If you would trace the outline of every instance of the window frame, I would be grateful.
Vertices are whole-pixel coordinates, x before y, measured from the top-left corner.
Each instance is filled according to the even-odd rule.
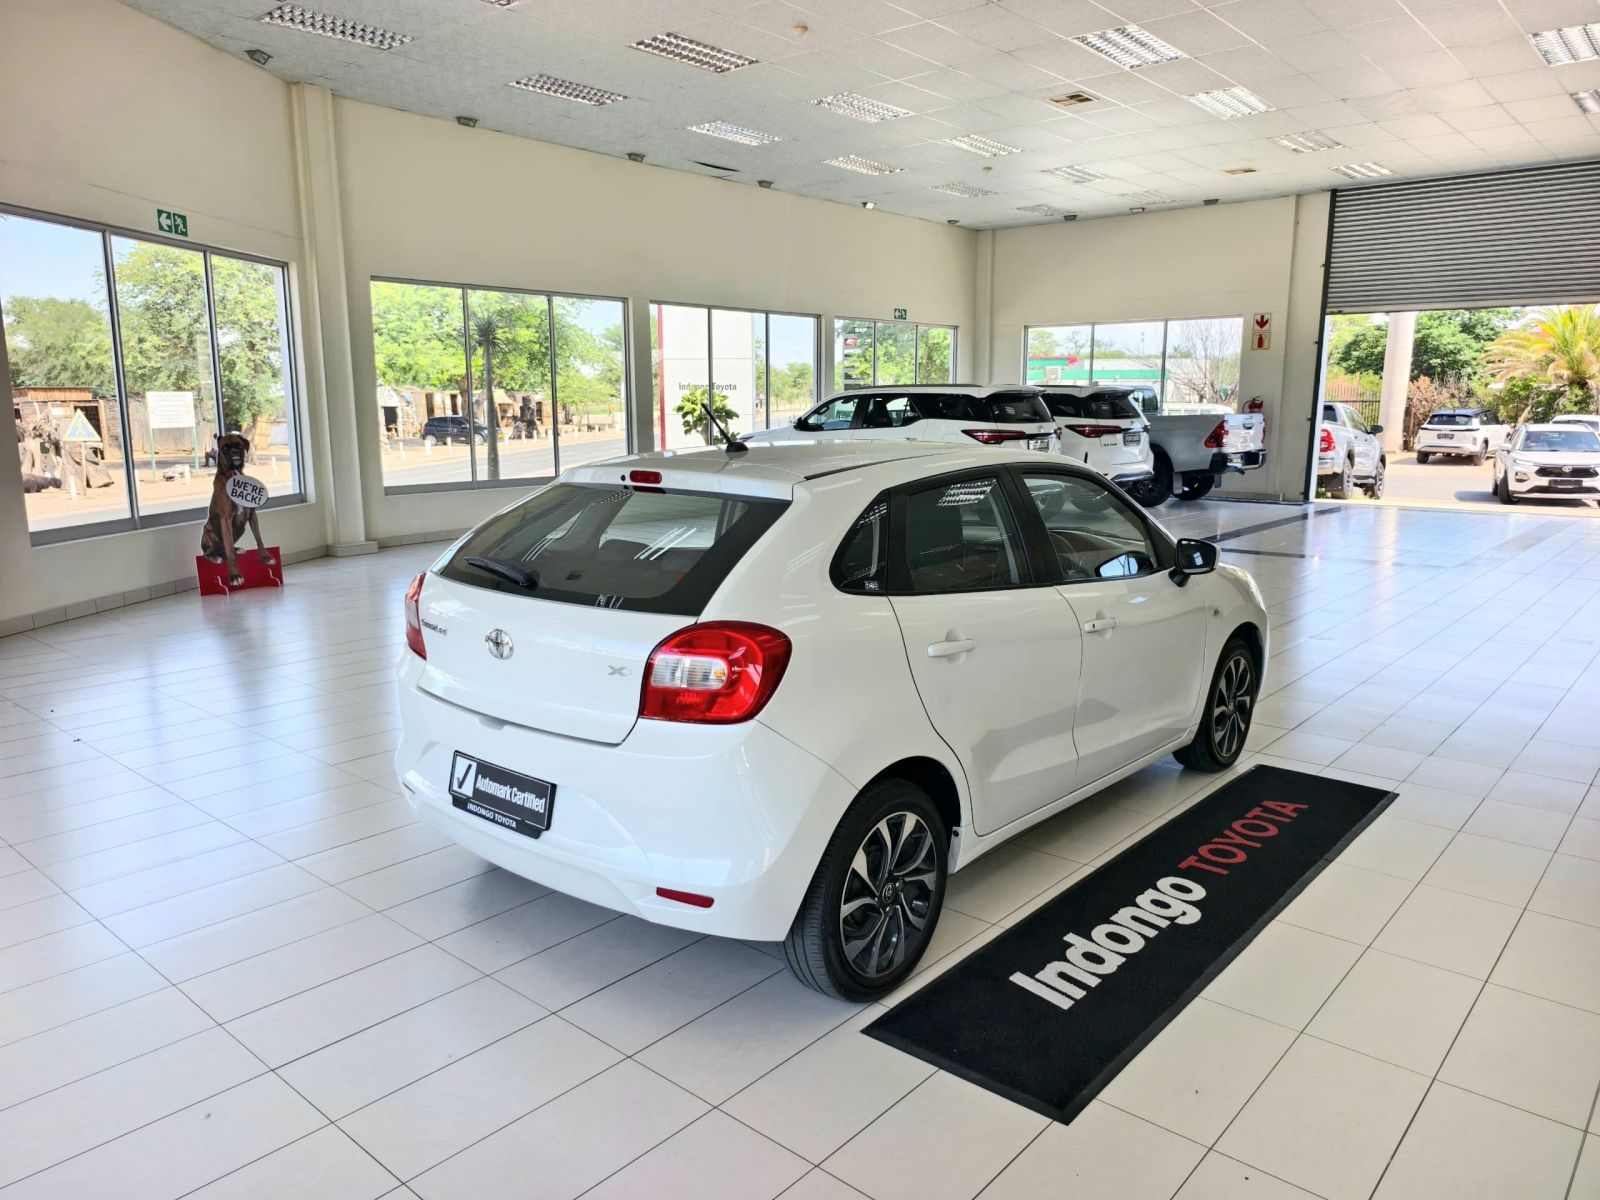
[[[204,523],[210,501],[195,507],[140,514],[123,352],[113,239],[118,238],[198,252],[202,255],[214,402],[218,429],[225,429],[215,297],[212,281],[212,255],[269,266],[281,272],[282,336],[285,358],[283,369],[289,392],[285,402],[297,488],[292,492],[269,497],[263,508],[267,510],[307,503],[306,473],[308,468],[301,434],[306,424],[302,404],[304,393],[291,263],[258,254],[0,201],[0,214],[81,230],[95,235],[100,239],[117,407],[127,485],[128,515],[110,519],[29,531],[30,546],[41,546],[183,524]],[[0,321],[0,338],[6,335]]]
[[[883,595],[894,597],[960,596],[1012,591],[1048,586],[1037,582],[1036,544],[1030,539],[1027,521],[1019,507],[1015,481],[1003,463],[919,478],[889,489],[889,530]],[[983,587],[940,590],[921,590],[912,586],[906,552],[907,507],[911,495],[969,481],[994,478],[999,486],[1004,518],[1009,518],[1017,538],[1016,550],[1020,578],[1015,582]]]
[[[1050,541],[1048,526],[1027,488],[1024,475],[1067,478],[1104,490],[1111,500],[1142,529],[1154,552],[1154,569],[1139,574],[1085,579],[1065,579],[1045,585],[1057,587],[1112,583],[1121,580],[1146,579],[1169,572],[1174,565],[1176,544],[1144,510],[1108,481],[1088,472],[1072,470],[1069,466],[1047,463],[1039,465],[1008,463],[1005,468],[1012,476],[1014,488],[1024,499],[1022,523],[1025,527],[1025,538],[1029,540],[1030,556],[1042,564],[1048,564],[1057,559],[1057,553]]]
[[[834,382],[831,394],[835,396],[849,392],[923,386],[960,386],[956,366],[959,361],[959,325],[917,321],[858,317],[836,314],[832,316],[833,328],[829,334],[829,348],[835,349],[840,322],[854,322],[873,326],[872,379],[853,388],[840,377],[841,361],[836,359],[829,364]],[[910,327],[913,331],[913,381],[909,384],[880,382],[878,362],[879,325]],[[950,380],[925,384],[921,377],[921,351],[924,331],[929,329],[950,331]]]
[[[1146,417],[1162,415],[1166,404],[1165,396],[1172,340],[1170,325],[1177,323],[1238,320],[1241,324],[1240,365],[1242,371],[1245,360],[1245,314],[1222,313],[1215,314],[1183,316],[1118,318],[1109,320],[1039,321],[1025,323],[1022,330],[1020,376],[1025,384],[1041,387],[1061,386],[1069,387],[1124,383],[1137,387],[1153,387],[1156,394],[1156,410],[1143,412]],[[1160,323],[1162,327],[1161,367],[1159,377],[1153,384],[1147,381],[1097,381],[1095,374],[1096,330],[1101,326]],[[1039,329],[1062,329],[1083,328],[1088,330],[1087,377],[1083,384],[1073,383],[1049,384],[1042,380],[1036,382],[1028,379],[1029,343],[1032,332]]]

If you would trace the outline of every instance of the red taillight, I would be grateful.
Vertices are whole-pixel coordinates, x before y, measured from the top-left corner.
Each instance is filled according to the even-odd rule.
[[[666,888],[658,887],[655,892],[660,897],[699,908],[709,908],[713,906],[715,900],[709,896]]]
[[[636,484],[659,485],[662,481],[662,472],[651,470],[631,470],[628,477],[629,481]]]
[[[404,604],[406,631],[406,640],[408,648],[420,658],[426,659],[427,655],[420,618],[420,598],[426,574],[422,573],[415,578],[407,590]]]
[[[1331,429],[1325,427],[1320,430],[1319,451],[1322,453],[1332,453],[1335,449],[1335,441]]]
[[[996,445],[1011,441],[1025,440],[1035,436],[1048,436],[1043,434],[1036,434],[1026,430],[976,429],[968,429],[961,431],[967,436],[985,445]]]
[[[1067,424],[1065,428],[1084,438],[1095,439],[1106,436],[1120,435],[1123,431],[1122,427],[1114,425],[1090,424]]]
[[[680,722],[721,724],[741,722],[757,715],[777,688],[790,657],[791,643],[786,635],[769,627],[741,622],[712,622],[691,626],[669,636],[656,647],[647,662],[639,717]]]
[[[1213,449],[1220,449],[1224,446],[1227,433],[1227,423],[1225,419],[1218,423],[1204,441],[1204,446]]]

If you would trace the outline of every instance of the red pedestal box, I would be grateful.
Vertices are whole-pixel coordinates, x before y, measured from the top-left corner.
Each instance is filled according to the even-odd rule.
[[[274,546],[267,549],[274,561],[270,565],[263,563],[255,549],[238,549],[236,556],[237,566],[245,582],[231,586],[227,583],[228,569],[226,563],[213,563],[201,555],[195,558],[200,595],[223,595],[236,591],[266,587],[283,587],[280,547]]]

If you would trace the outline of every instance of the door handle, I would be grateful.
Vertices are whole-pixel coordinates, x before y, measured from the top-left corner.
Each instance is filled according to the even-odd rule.
[[[1083,632],[1094,633],[1109,632],[1117,627],[1118,623],[1117,619],[1113,617],[1099,617],[1082,623]]]
[[[977,643],[971,639],[963,639],[936,642],[927,646],[927,655],[931,658],[945,658],[952,657],[972,651],[976,648]]]

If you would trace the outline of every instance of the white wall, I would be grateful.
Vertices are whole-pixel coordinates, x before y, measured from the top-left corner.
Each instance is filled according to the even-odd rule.
[[[1229,478],[1224,490],[1231,494],[1300,499],[1304,494],[1308,430],[1314,389],[1328,206],[1327,194],[1304,196],[997,231],[993,235],[990,375],[996,380],[1019,381],[1023,376],[1023,329],[1030,325],[1234,316],[1272,313],[1271,343],[1267,351],[1243,350],[1240,395],[1263,397],[1268,415],[1268,466],[1259,472]]]
[[[687,174],[341,99],[336,104],[340,181],[367,533],[377,539],[466,526],[508,502],[505,490],[383,496],[367,281],[378,276],[626,297],[632,301],[634,393],[649,391],[648,331],[638,328],[649,300],[818,313],[829,345],[833,315],[891,317],[894,307],[909,307],[912,320],[961,326],[960,345],[974,319],[976,234],[936,224]]]
[[[287,260],[292,273],[302,257],[287,86],[255,68],[111,0],[0,0],[0,202],[154,233],[157,206],[187,213],[192,241]],[[192,577],[201,525],[193,523],[41,547],[30,546],[11,420],[0,421],[0,631],[17,618]],[[290,553],[320,550],[328,541],[321,507],[315,503],[265,514],[262,531]],[[10,411],[8,378],[0,374],[0,413]]]

